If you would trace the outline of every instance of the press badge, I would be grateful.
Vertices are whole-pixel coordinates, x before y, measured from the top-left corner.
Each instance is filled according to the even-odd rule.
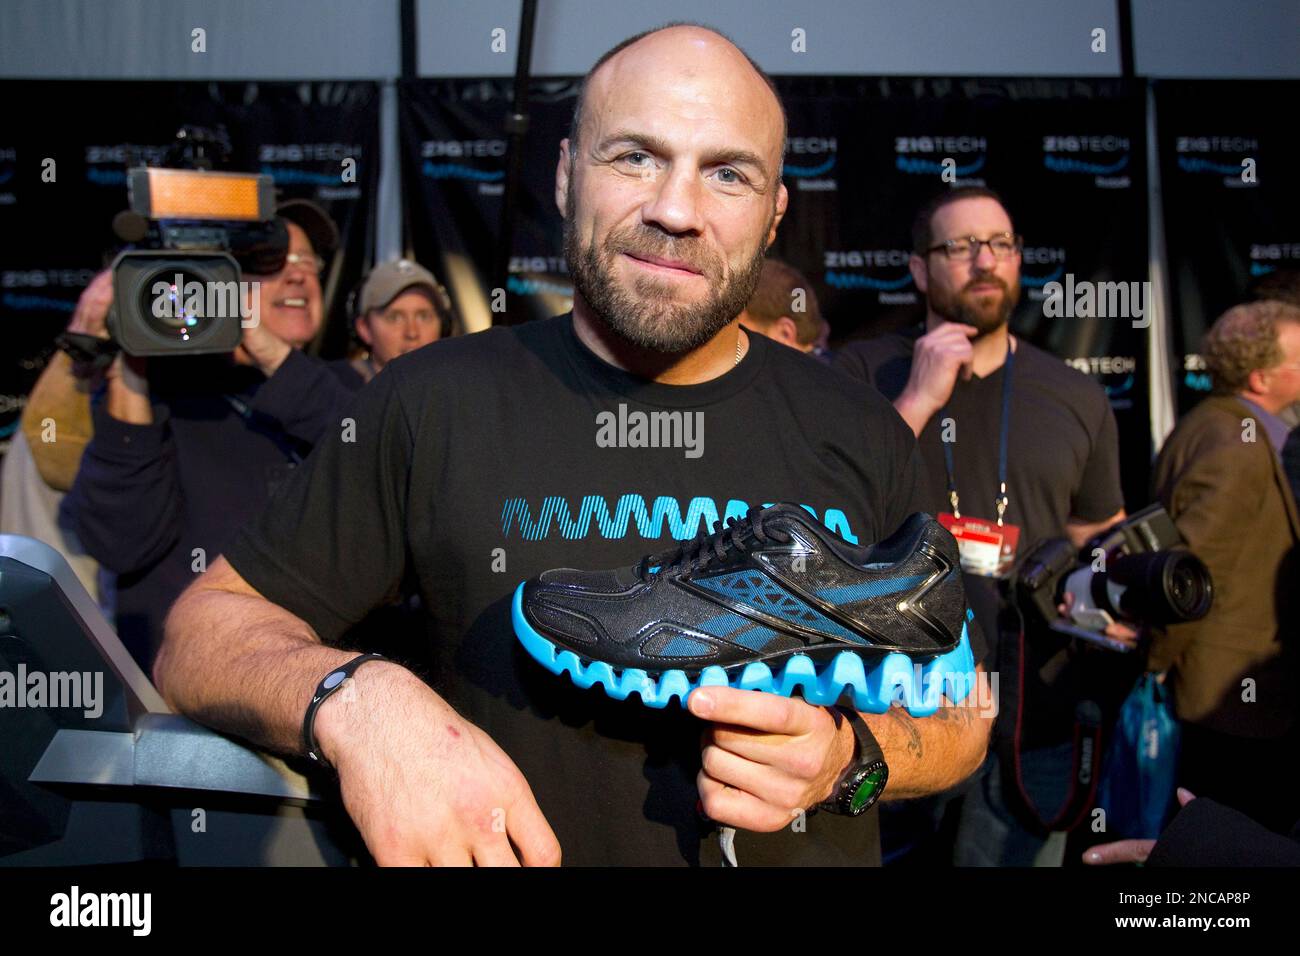
[[[1007,575],[1014,563],[1020,530],[1018,526],[1005,523],[999,526],[996,522],[965,516],[957,517],[949,513],[939,513],[938,520],[954,537],[958,543],[960,561],[963,571],[993,578]]]

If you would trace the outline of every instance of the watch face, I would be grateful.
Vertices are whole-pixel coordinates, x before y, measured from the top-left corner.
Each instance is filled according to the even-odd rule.
[[[882,764],[867,772],[856,788],[850,801],[850,811],[854,814],[860,813],[869,808],[876,798],[882,791],[887,778],[887,767]]]

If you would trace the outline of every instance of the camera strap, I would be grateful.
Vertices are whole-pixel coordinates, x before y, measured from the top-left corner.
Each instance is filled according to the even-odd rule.
[[[1004,780],[1014,783],[1014,791],[1019,797],[1017,808],[1010,799],[1006,803],[1044,836],[1055,831],[1071,831],[1082,823],[1095,801],[1099,781],[1102,755],[1102,712],[1094,701],[1083,700],[1076,706],[1072,734],[1071,780],[1067,796],[1059,810],[1051,820],[1046,819],[1028,793],[1024,783],[1021,757],[1025,691],[1025,621],[1019,609],[1013,603],[1010,607],[1017,621],[1016,693],[1012,705],[1012,732],[999,734],[998,752]],[[1010,787],[1004,787],[1004,793],[1012,792]]]

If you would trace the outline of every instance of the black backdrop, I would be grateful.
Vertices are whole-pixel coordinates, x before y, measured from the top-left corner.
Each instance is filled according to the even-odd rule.
[[[906,261],[912,210],[939,187],[943,158],[953,158],[958,182],[983,182],[1004,194],[1026,242],[1023,299],[1014,321],[1017,331],[1095,377],[1108,391],[1119,422],[1125,491],[1130,508],[1146,503],[1150,455],[1147,335],[1122,318],[1045,318],[1042,286],[1069,273],[1078,280],[1138,282],[1147,278],[1145,87],[1116,79],[777,78],[791,119],[785,178],[793,200],[772,252],[804,270],[817,293],[837,343],[906,325],[920,316]],[[181,123],[226,124],[238,167],[272,173],[283,195],[315,198],[328,208],[343,230],[345,255],[334,265],[332,311],[320,344],[322,355],[341,355],[348,337],[341,304],[373,254],[378,157],[378,87],[375,83],[4,82],[0,94],[9,108],[0,142],[0,315],[6,344],[0,366],[0,445],[13,430],[22,403],[84,286],[113,244],[108,222],[125,205],[124,168],[158,155]],[[1280,104],[1295,102],[1300,82],[1156,82],[1158,152],[1171,293],[1170,335],[1179,409],[1184,411],[1209,387],[1195,354],[1203,329],[1259,275],[1300,257],[1296,223],[1300,185],[1287,167],[1300,135]],[[488,292],[497,247],[507,145],[501,128],[510,103],[510,80],[407,80],[400,85],[401,167],[409,245],[416,256],[446,276],[449,259],[460,259]],[[578,81],[534,80],[505,313],[497,321],[517,321],[565,310],[571,290],[562,256],[553,176],[559,141],[567,131]],[[356,183],[339,180],[342,157],[357,158]],[[56,182],[41,182],[41,160],[56,159]],[[1241,182],[1241,159],[1256,160],[1255,183]]]
[[[0,368],[0,442],[6,442],[18,422],[20,399],[27,394],[53,350],[53,339],[67,325],[79,294],[117,244],[110,228],[112,217],[127,206],[125,169],[145,161],[157,161],[181,124],[225,125],[232,141],[232,168],[272,173],[283,197],[309,198],[320,202],[338,222],[344,243],[334,283],[343,291],[355,284],[373,245],[375,188],[378,176],[378,87],[375,83],[23,82],[0,82],[0,102],[6,103],[6,120],[0,135],[0,314],[5,346]],[[348,332],[340,314],[343,295],[337,295],[322,340],[323,351],[342,352]],[[41,181],[44,158],[55,159],[55,182]],[[355,183],[343,181],[343,158],[355,158]]]
[[[1300,133],[1295,116],[1299,82],[1162,82],[1154,86],[1172,312],[1170,326],[1179,411],[1185,411],[1209,390],[1209,381],[1197,353],[1203,333],[1219,314],[1239,300],[1252,281],[1282,265],[1300,267],[1300,184],[1295,164],[1300,151]],[[1243,181],[1243,160],[1254,159],[1254,182]]]

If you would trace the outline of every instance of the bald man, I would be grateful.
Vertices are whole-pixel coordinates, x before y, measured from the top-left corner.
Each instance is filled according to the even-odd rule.
[[[855,733],[833,710],[770,694],[714,687],[691,694],[690,709],[655,710],[559,680],[530,659],[513,636],[509,598],[518,582],[553,567],[616,568],[710,529],[708,519],[751,504],[792,499],[836,520],[842,534],[866,544],[890,534],[912,510],[918,464],[908,427],[872,389],[741,329],[739,321],[789,200],[781,177],[785,115],[771,82],[730,40],[707,28],[678,24],[631,38],[602,57],[585,80],[569,138],[560,142],[555,192],[576,292],[571,314],[442,342],[398,359],[364,391],[354,409],[355,441],[323,442],[290,485],[173,607],[155,677],[169,703],[188,715],[274,751],[312,755],[338,772],[344,804],[380,864],[719,864],[718,827],[728,828],[739,863],[869,864],[880,861],[876,815],[804,814],[828,798],[855,758]],[[914,720],[901,711],[867,717],[891,765],[890,795],[901,798],[946,789],[981,764],[988,719],[961,706],[936,719]],[[334,646],[340,633],[393,593],[412,574],[428,609],[433,666],[425,681],[388,660],[363,660]],[[658,412],[692,416],[690,447],[601,441],[601,416]],[[350,664],[353,690],[308,709],[325,677]]]

